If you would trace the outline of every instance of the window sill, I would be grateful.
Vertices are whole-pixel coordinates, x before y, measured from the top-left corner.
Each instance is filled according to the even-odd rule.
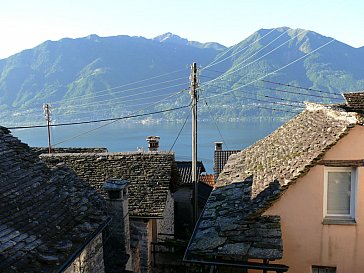
[[[356,220],[354,218],[346,217],[325,217],[322,222],[322,224],[327,225],[354,225],[356,224]]]

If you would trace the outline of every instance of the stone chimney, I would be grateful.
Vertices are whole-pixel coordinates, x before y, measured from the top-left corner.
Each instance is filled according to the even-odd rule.
[[[105,247],[106,251],[104,252],[105,272],[124,272],[120,269],[124,269],[132,271],[132,260],[130,246],[130,235],[128,211],[128,181],[120,179],[109,179],[104,183],[103,188],[107,193],[107,197],[106,198],[108,213],[112,220],[109,226],[109,230],[104,234],[105,238]]]
[[[148,144],[148,151],[158,151],[159,147],[159,143],[160,137],[158,136],[148,136],[146,140],[147,140]]]
[[[215,151],[221,151],[222,149],[223,142],[214,142],[215,144]]]

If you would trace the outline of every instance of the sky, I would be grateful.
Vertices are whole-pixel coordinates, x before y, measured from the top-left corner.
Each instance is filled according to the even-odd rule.
[[[268,29],[285,26],[293,28],[300,28],[314,31],[323,35],[334,38],[351,46],[356,47],[364,46],[364,1],[354,0],[226,0],[96,0],[2,0],[0,6],[0,60],[26,49],[32,48],[47,40],[55,41],[64,38],[76,38],[96,34],[103,37],[119,35],[142,36],[149,39],[167,32],[171,32],[189,40],[204,42],[217,42],[227,46],[231,46],[243,40],[256,31],[262,28]]]

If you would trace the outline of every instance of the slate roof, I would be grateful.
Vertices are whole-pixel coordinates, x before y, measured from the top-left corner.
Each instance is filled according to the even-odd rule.
[[[49,166],[56,166],[63,163],[76,172],[78,176],[85,180],[101,194],[105,194],[102,188],[105,181],[112,178],[128,180],[128,198],[129,216],[134,217],[159,218],[163,217],[169,191],[173,191],[179,181],[179,177],[174,157],[174,153],[159,151],[157,152],[127,152],[105,153],[73,153],[45,154],[41,155],[41,159],[45,161]]]
[[[352,92],[350,93],[344,93],[343,95],[346,101],[346,104],[347,108],[353,111],[364,112],[364,92]]]
[[[341,108],[311,104],[307,104],[307,109],[268,136],[242,151],[229,157],[228,161],[220,175],[196,227],[185,255],[186,261],[214,260],[216,256],[239,260],[248,258],[267,259],[278,259],[282,257],[283,251],[279,216],[260,216],[282,194],[284,190],[298,178],[306,173],[325,153],[328,149],[334,145],[356,124],[362,124],[362,116],[354,112],[348,112]]]
[[[181,178],[181,183],[185,185],[188,184],[192,184],[192,161],[176,161],[178,171]],[[201,161],[197,161],[197,173],[199,178],[200,176],[200,174],[204,172],[206,172],[205,168],[202,162]]]
[[[95,235],[105,223],[107,219],[105,212],[105,205],[103,199],[92,189],[67,169],[57,168],[49,169],[28,146],[12,136],[6,128],[0,127],[0,253],[0,272],[55,272],[64,264],[66,260],[80,248],[82,244]]]

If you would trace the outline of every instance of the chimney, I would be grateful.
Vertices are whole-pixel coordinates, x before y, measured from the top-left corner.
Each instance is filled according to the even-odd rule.
[[[215,144],[215,151],[221,151],[222,149],[223,142],[214,142]]]
[[[106,272],[113,272],[117,269],[123,268],[128,270],[132,270],[130,243],[130,235],[128,211],[128,181],[120,179],[109,179],[104,183],[103,188],[107,193],[106,203],[109,216],[112,218],[108,231],[103,234],[105,237],[104,253],[105,269]],[[122,266],[126,264],[125,268]]]
[[[148,138],[146,139],[148,143],[148,151],[158,151],[159,147],[159,143],[160,137],[158,136],[148,136]]]

